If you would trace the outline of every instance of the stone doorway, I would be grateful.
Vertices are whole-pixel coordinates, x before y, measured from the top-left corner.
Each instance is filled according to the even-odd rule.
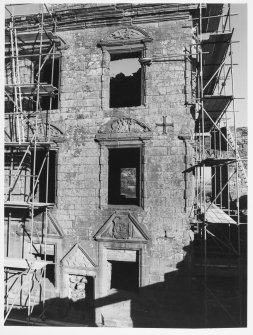
[[[139,258],[139,251],[135,250],[128,250],[108,249],[107,252],[106,269],[107,267],[107,286],[109,290],[115,289],[116,290],[133,291],[137,291],[139,286],[140,281]]]
[[[111,267],[111,279],[110,288],[113,289],[123,290],[130,291],[134,291],[138,290],[139,284],[139,267],[138,262],[115,261],[114,261],[110,261]]]

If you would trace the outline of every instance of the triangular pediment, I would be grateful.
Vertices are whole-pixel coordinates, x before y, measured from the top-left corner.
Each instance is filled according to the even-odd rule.
[[[34,215],[33,222],[33,235],[36,236],[43,237],[41,236],[46,236],[50,238],[62,238],[64,234],[62,229],[59,224],[58,220],[55,218],[53,214],[48,211],[47,216],[47,220],[46,218],[46,214],[43,210],[43,212]],[[22,224],[18,227],[17,233],[18,235],[22,235],[24,231],[28,234],[30,235],[32,230],[32,221],[33,220],[29,219],[30,220]]]
[[[148,42],[152,41],[152,38],[142,29],[138,27],[130,26],[123,26],[119,28],[118,28],[111,32],[104,38],[100,41],[99,45],[106,45],[111,46],[109,45],[125,44],[129,44],[139,42]]]
[[[130,212],[126,213],[122,213],[115,212],[103,225],[99,230],[94,236],[94,239],[100,241],[112,241],[135,242],[139,242],[146,243],[149,239],[147,231],[144,225],[138,222],[138,221]]]
[[[121,117],[123,118],[111,119],[105,123],[101,126],[96,137],[99,140],[103,139],[124,138],[151,138],[152,134],[151,130],[147,125],[140,121],[134,120],[136,119],[125,117]]]
[[[64,266],[69,267],[81,269],[93,268],[97,266],[96,265],[95,263],[85,250],[81,247],[79,243],[76,243],[70,250],[62,259],[61,262]]]

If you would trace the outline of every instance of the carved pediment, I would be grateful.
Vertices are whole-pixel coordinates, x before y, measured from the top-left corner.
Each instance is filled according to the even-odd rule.
[[[77,242],[70,250],[62,259],[61,262],[64,266],[69,267],[81,269],[93,268],[96,267],[96,264],[83,248]]]
[[[130,212],[128,213],[119,213],[115,212],[103,225],[95,235],[94,238],[99,241],[112,241],[135,242],[140,242],[145,243],[150,239],[147,232],[145,226],[137,221]]]
[[[152,38],[143,30],[137,27],[129,26],[123,26],[125,27],[118,28],[112,32],[108,34],[105,38],[100,41],[100,45],[107,45],[128,44],[139,42],[148,42],[152,41]]]
[[[56,141],[61,142],[63,139],[63,134],[60,130],[60,129],[55,126],[51,124],[49,125],[45,123],[38,123],[37,126],[37,139],[40,141],[46,140],[44,139],[50,137],[50,141]],[[35,129],[35,125],[33,128]]]
[[[60,143],[64,141],[64,135],[62,131],[54,125],[46,123],[38,122],[36,127],[36,122],[33,120],[29,120],[29,123],[27,123],[23,124],[23,130],[25,141],[30,141],[33,137],[36,130],[37,130],[36,135],[36,140],[39,142],[43,142],[48,141],[53,142]],[[11,142],[11,136],[10,125],[6,124],[4,129],[5,135],[5,141],[7,142]],[[18,136],[16,135],[14,131],[14,135]]]
[[[47,217],[47,221],[45,212],[40,213],[34,216],[33,223],[33,235],[41,237],[44,236],[55,238],[62,238],[64,234],[58,222],[54,216],[53,215],[53,214],[48,211]],[[23,223],[18,227],[17,234],[22,235],[24,231],[25,233],[30,235],[32,230],[32,223],[31,219],[27,222]]]
[[[98,139],[102,138],[104,139],[107,137],[111,139],[111,138],[116,137],[116,138],[121,137],[134,137],[149,138],[153,135],[149,127],[142,122],[136,120],[131,118],[124,117],[122,118],[109,120],[109,121],[101,126],[96,137]]]

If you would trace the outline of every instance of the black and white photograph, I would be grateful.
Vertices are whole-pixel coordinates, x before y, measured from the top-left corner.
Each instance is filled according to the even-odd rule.
[[[3,254],[3,329],[7,332],[25,332],[34,327],[43,327],[46,332],[53,327],[77,327],[79,332],[89,332],[90,328],[121,329],[187,330],[220,330],[219,335],[230,329],[241,334],[249,329],[249,286],[248,183],[248,59],[249,14],[247,2],[136,2],[66,2],[4,2],[2,17],[4,36],[2,43],[3,83],[2,143],[3,227],[2,238]]]

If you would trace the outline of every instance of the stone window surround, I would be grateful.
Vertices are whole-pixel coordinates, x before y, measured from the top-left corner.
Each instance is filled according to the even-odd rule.
[[[100,147],[100,173],[99,180],[100,184],[99,191],[99,209],[124,209],[131,208],[131,210],[135,208],[140,208],[145,209],[145,200],[146,196],[145,191],[145,186],[147,182],[146,163],[145,153],[146,145],[147,140],[132,140],[128,139],[126,140],[119,139],[118,141],[112,140],[107,140],[99,141]],[[140,205],[118,205],[108,204],[108,160],[109,150],[114,148],[140,148],[141,157],[141,161],[140,190]]]
[[[141,105],[137,107],[146,107],[146,66],[150,64],[150,60],[149,56],[150,52],[149,44],[153,39],[149,36],[141,28],[131,26],[123,27],[117,28],[116,32],[125,29],[129,29],[143,35],[141,39],[133,39],[129,38],[125,40],[107,40],[107,36],[104,40],[102,40],[98,43],[98,47],[100,47],[102,51],[102,69],[101,88],[102,92],[101,97],[101,106],[102,110],[109,110],[109,98],[110,94],[108,94],[109,90],[110,82],[110,76],[109,72],[110,66],[111,54],[121,53],[125,53],[138,51],[142,51],[142,58],[139,60],[141,64],[142,70],[142,92]]]

